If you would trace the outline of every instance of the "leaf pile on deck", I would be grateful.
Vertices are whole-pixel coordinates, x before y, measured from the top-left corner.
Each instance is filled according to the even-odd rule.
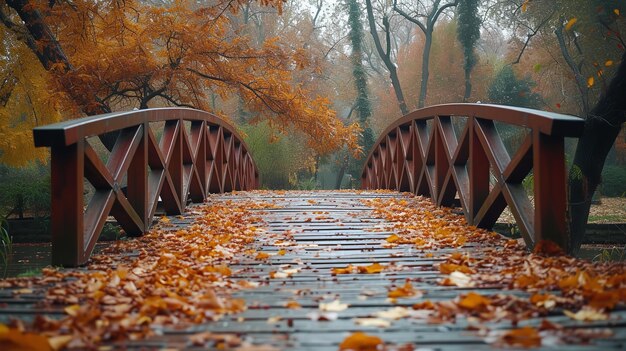
[[[472,326],[485,335],[488,341],[500,346],[533,347],[548,343],[580,343],[595,337],[608,337],[611,333],[609,329],[567,328],[545,320],[538,328],[526,327],[505,332],[489,331],[483,323],[509,320],[514,327],[521,320],[557,314],[563,314],[578,321],[610,320],[610,312],[617,307],[623,308],[626,303],[626,266],[625,262],[605,263],[592,262],[567,256],[549,243],[539,243],[533,253],[527,252],[525,246],[515,240],[505,238],[495,233],[467,225],[464,218],[449,208],[438,208],[422,196],[405,199],[382,199],[362,200],[365,204],[374,208],[374,216],[392,222],[391,227],[383,228],[394,232],[383,245],[389,247],[405,244],[414,245],[417,250],[444,249],[458,249],[458,252],[446,253],[438,267],[440,272],[448,276],[438,281],[440,285],[468,288],[490,288],[503,290],[499,294],[487,296],[474,292],[462,294],[453,301],[433,302],[427,299],[415,304],[412,308],[431,323],[452,322],[460,316],[466,317]],[[472,250],[463,250],[464,245],[473,245]],[[519,295],[520,290],[526,294]]]
[[[58,304],[65,305],[66,317],[59,321],[37,316],[33,325],[26,328],[18,321],[13,329],[0,328],[0,345],[11,345],[10,338],[14,337],[21,341],[20,330],[34,331],[50,337],[52,346],[90,348],[106,340],[135,339],[143,338],[162,328],[183,327],[192,323],[200,323],[218,319],[224,314],[239,312],[245,309],[245,301],[228,297],[231,291],[257,285],[245,282],[234,283],[228,279],[231,273],[228,265],[236,261],[261,230],[252,224],[261,220],[253,215],[248,209],[272,207],[271,203],[254,203],[249,201],[226,202],[194,207],[195,222],[188,227],[178,228],[170,224],[168,218],[162,218],[159,226],[146,235],[135,240],[121,241],[92,258],[87,270],[67,270],[45,269],[43,277],[7,280],[0,283],[1,287],[12,287],[35,288],[42,286],[54,286],[47,290],[43,305]]]

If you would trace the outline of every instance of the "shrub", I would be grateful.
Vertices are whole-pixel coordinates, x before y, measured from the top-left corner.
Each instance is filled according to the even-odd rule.
[[[0,165],[0,214],[4,217],[12,215],[22,218],[25,216],[42,217],[48,216],[50,212],[50,174],[47,165],[39,163],[34,163],[26,167],[20,168],[16,168],[4,165]]]
[[[626,167],[622,166],[608,165],[603,168],[602,176],[601,193],[605,196],[611,197],[615,197],[626,196]]]

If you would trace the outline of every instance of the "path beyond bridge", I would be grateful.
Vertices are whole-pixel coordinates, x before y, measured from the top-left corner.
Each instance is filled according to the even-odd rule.
[[[548,256],[528,253],[523,243],[466,224],[464,216],[448,208],[438,208],[425,198],[395,192],[371,191],[314,192],[254,191],[209,196],[207,203],[190,207],[184,216],[165,217],[144,237],[124,241],[91,259],[88,267],[44,271],[43,277],[3,281],[0,293],[0,322],[7,323],[18,317],[28,329],[71,347],[102,345],[137,349],[314,350],[356,349],[361,350],[440,350],[491,350],[495,347],[534,347],[557,350],[614,350],[626,348],[626,276],[623,263],[594,264],[565,256]]]

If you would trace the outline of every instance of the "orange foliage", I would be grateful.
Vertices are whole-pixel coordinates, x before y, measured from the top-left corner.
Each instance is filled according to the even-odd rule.
[[[227,12],[237,13],[246,0],[229,1],[223,0],[201,5],[191,1],[177,1],[163,5],[134,0],[121,1],[100,1],[78,0],[70,2],[56,2],[52,8],[48,8],[47,2],[41,2],[42,12],[47,14],[46,23],[53,31],[72,66],[69,70],[53,68],[55,89],[75,103],[76,108],[89,114],[100,113],[117,109],[140,108],[168,105],[188,106],[211,111],[210,97],[213,93],[225,100],[237,93],[247,108],[255,114],[254,121],[269,120],[279,130],[285,133],[291,125],[308,136],[308,144],[320,154],[325,154],[346,145],[357,151],[358,125],[346,126],[338,119],[327,98],[317,95],[294,80],[294,73],[304,68],[309,62],[307,50],[283,44],[278,37],[271,37],[258,44],[233,23]],[[261,0],[262,5],[276,7],[281,13],[283,0]]]

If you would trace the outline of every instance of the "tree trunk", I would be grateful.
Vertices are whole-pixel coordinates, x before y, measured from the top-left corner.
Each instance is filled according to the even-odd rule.
[[[424,50],[422,58],[422,74],[418,107],[422,109],[425,105],[425,102],[427,94],[427,88],[429,76],[429,62],[430,54],[432,43],[432,27],[431,29],[425,33],[425,41]]]
[[[24,23],[29,33],[37,44],[34,51],[40,61],[46,70],[51,70],[57,63],[57,68],[61,68],[65,71],[69,70],[71,66],[63,50],[50,29],[46,24],[40,12],[27,0],[7,0],[7,5],[14,9]]]
[[[377,51],[382,60],[389,71],[392,84],[402,115],[405,115],[409,113],[403,94],[395,64],[391,61],[390,50],[390,36],[388,22],[385,25],[387,40],[387,52],[383,49],[376,27],[371,0],[366,0],[367,16],[371,34]]]
[[[464,93],[463,102],[468,102],[469,98],[470,98],[472,89],[471,78],[471,68],[467,68],[463,71],[465,71],[465,91]]]
[[[572,166],[570,170],[568,182],[570,199],[569,200],[570,231],[571,239],[571,253],[576,253],[583,241],[591,204],[592,197],[601,180],[601,174],[606,158],[614,143],[626,119],[626,52],[625,52],[619,67],[608,87],[598,102],[591,110],[586,119],[583,134],[579,140]]]

